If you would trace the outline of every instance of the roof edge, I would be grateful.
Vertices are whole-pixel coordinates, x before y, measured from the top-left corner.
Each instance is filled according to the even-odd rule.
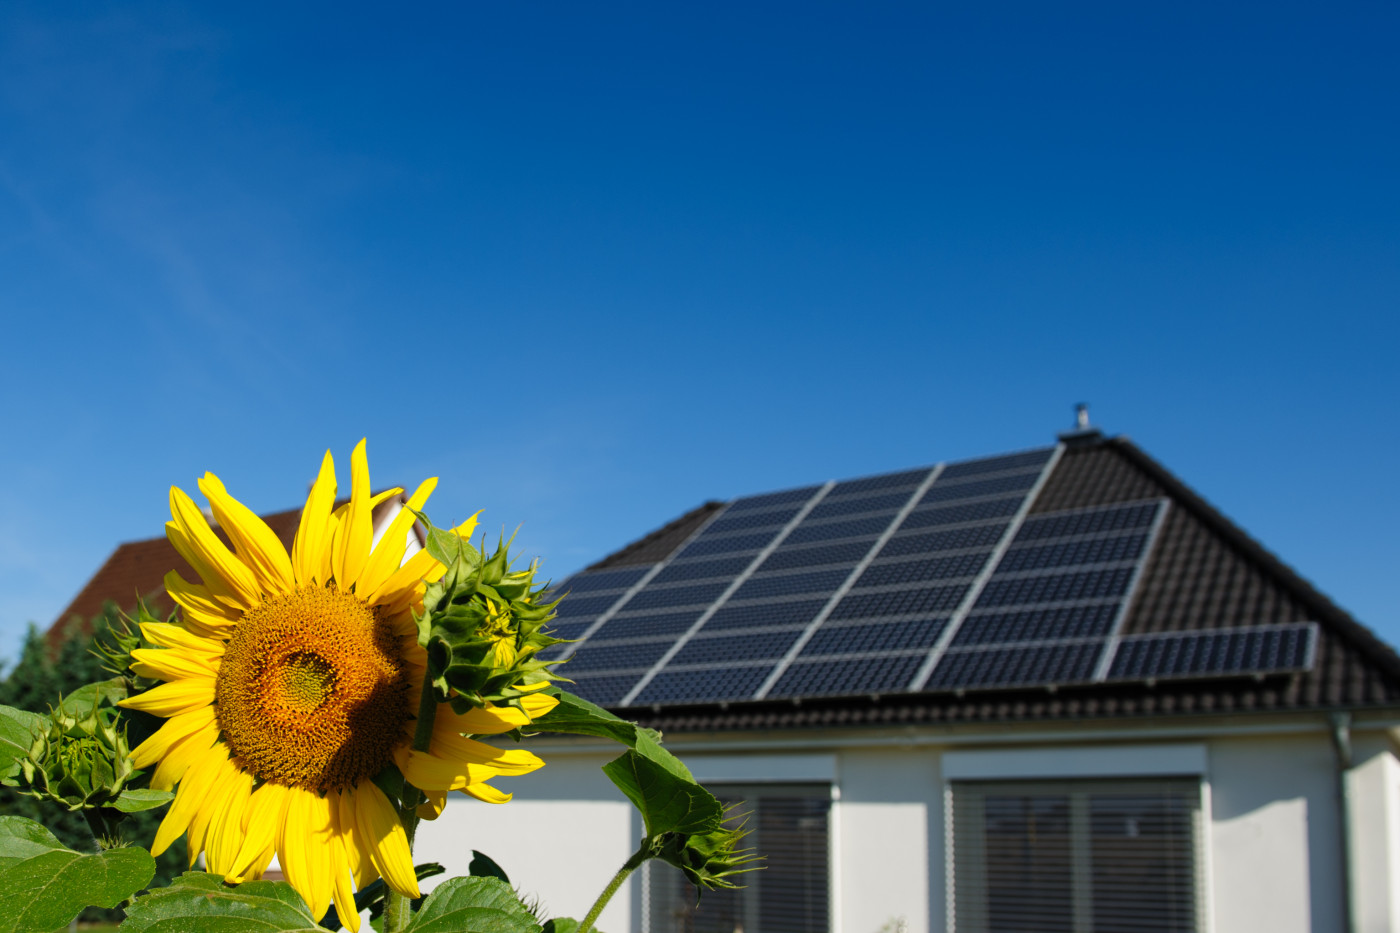
[[[1367,627],[1333,602],[1285,562],[1262,545],[1128,438],[1120,435],[1105,439],[1102,443],[1114,447],[1132,463],[1160,484],[1172,499],[1192,512],[1212,530],[1272,573],[1302,601],[1317,613],[1321,621],[1333,626],[1366,650],[1369,658],[1393,677],[1400,679],[1400,654]]]

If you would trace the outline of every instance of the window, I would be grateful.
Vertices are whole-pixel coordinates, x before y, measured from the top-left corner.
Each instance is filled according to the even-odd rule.
[[[1201,928],[1200,785],[1196,779],[1017,781],[956,781],[950,784],[951,926],[958,933],[1195,933]]]
[[[748,813],[746,827],[751,831],[746,843],[766,856],[765,869],[742,876],[739,880],[746,886],[740,890],[707,892],[697,902],[694,889],[679,870],[657,861],[647,862],[643,913],[646,933],[827,933],[829,926],[829,837],[830,785],[810,784],[710,787],[725,805],[740,803],[735,812],[737,821]]]

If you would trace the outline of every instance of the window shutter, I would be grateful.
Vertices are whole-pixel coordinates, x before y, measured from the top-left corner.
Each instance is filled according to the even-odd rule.
[[[747,873],[735,879],[744,888],[703,893],[698,904],[695,891],[679,870],[654,860],[646,863],[643,912],[645,933],[827,933],[829,926],[829,832],[830,786],[822,785],[718,786],[709,788],[727,805],[738,803],[735,821],[743,821],[750,832],[745,844],[765,857],[764,870]]]
[[[949,832],[951,929],[959,933],[1196,933],[1201,927],[1202,905],[1200,785],[1194,778],[1165,780],[953,782]]]

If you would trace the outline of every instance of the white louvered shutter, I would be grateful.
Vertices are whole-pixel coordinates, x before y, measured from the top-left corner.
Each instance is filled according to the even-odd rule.
[[[1165,780],[953,782],[949,826],[950,928],[958,933],[1195,933],[1202,928],[1200,783],[1195,778]]]

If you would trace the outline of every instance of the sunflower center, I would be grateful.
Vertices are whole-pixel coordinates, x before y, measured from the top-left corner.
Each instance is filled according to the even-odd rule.
[[[408,685],[397,637],[375,606],[334,588],[310,586],[271,597],[244,615],[226,649],[216,684],[216,712],[226,743],[259,779],[319,791],[350,786],[377,773],[390,762],[393,748],[404,740],[411,713]]]

